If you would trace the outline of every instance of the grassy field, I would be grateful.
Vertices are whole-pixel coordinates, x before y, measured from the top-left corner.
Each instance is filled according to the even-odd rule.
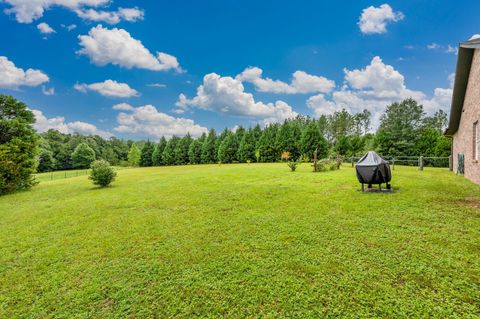
[[[118,179],[111,188],[94,188],[86,176],[42,182],[31,191],[0,197],[0,318],[148,318],[177,317],[354,318],[478,318],[480,314],[480,187],[444,169],[427,168],[422,172],[412,167],[398,167],[394,173],[392,194],[361,193],[352,168],[346,165],[339,171],[312,174],[308,165],[301,165],[297,172],[291,173],[285,164],[239,164],[130,169],[119,171]]]

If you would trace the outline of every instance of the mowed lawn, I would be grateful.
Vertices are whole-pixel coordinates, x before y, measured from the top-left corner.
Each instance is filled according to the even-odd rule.
[[[340,171],[312,173],[306,163],[292,174],[286,164],[233,164],[129,169],[120,171],[114,186],[103,189],[93,187],[86,176],[42,182],[30,191],[0,197],[0,318],[161,318],[165,317],[292,318],[478,318],[480,314],[480,187],[444,169],[427,168],[422,173],[415,168],[397,167],[393,174],[394,194],[361,193],[353,168],[345,164]]]

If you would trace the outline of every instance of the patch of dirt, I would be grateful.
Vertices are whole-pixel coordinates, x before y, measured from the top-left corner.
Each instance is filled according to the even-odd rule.
[[[472,197],[468,197],[463,200],[462,199],[462,203],[464,203],[473,208],[477,208],[480,209],[480,198]]]

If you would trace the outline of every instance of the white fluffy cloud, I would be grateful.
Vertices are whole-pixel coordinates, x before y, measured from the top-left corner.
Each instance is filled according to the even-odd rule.
[[[111,29],[103,28],[101,24],[91,29],[87,35],[80,35],[79,38],[81,48],[78,53],[89,57],[92,63],[101,66],[112,64],[127,68],[139,68],[159,71],[176,70],[178,73],[182,71],[176,57],[162,52],[157,52],[157,56],[152,55],[148,49],[144,47],[141,41],[134,39],[127,30],[115,28]]]
[[[40,33],[45,34],[55,33],[56,31],[47,24],[48,23],[43,22],[39,24],[38,23],[37,28],[40,32]]]
[[[57,130],[62,133],[67,134],[77,133],[87,135],[98,135],[107,138],[114,136],[109,132],[98,129],[95,125],[88,123],[79,121],[69,122],[65,122],[65,118],[60,116],[51,118],[47,118],[40,110],[32,110],[36,119],[36,123],[34,124],[34,128],[39,132],[43,132],[47,131],[51,129]]]
[[[404,16],[402,12],[394,12],[392,8],[388,4],[384,4],[379,7],[370,6],[370,7],[363,9],[360,19],[358,23],[360,29],[362,33],[367,34],[379,34],[386,33],[387,31],[386,27],[388,23],[395,22],[402,20]]]
[[[21,86],[37,86],[41,84],[45,83],[49,81],[49,77],[44,73],[39,70],[32,69],[30,68],[25,71],[23,69],[16,67],[14,63],[4,56],[0,56],[0,88],[4,88],[15,89]]]
[[[79,9],[75,10],[78,16],[83,19],[88,20],[95,22],[105,22],[111,24],[117,24],[123,20],[125,21],[134,22],[138,20],[143,20],[144,16],[144,11],[140,9],[135,7],[136,8],[120,8],[116,11],[99,11],[91,8],[89,9]]]
[[[452,88],[435,88],[433,97],[429,99],[423,92],[408,89],[405,84],[404,76],[398,71],[391,66],[386,64],[377,56],[372,59],[371,63],[362,69],[350,70],[345,69],[345,84],[340,90],[332,92],[331,97],[321,94],[311,97],[307,101],[307,106],[314,111],[314,115],[331,114],[344,108],[353,113],[366,109],[372,112],[373,116],[373,126],[378,125],[380,115],[385,110],[386,106],[394,102],[398,102],[407,98],[413,98],[423,105],[426,112],[430,115],[439,109],[448,111],[450,106],[452,93]]]
[[[264,103],[259,101],[255,101],[253,95],[244,91],[244,86],[240,80],[229,77],[223,77],[215,73],[211,73],[204,76],[203,83],[197,89],[197,95],[190,100],[183,94],[180,95],[179,100],[175,105],[181,109],[187,109],[190,107],[196,107],[225,114],[248,117],[261,120],[265,123],[277,122],[282,121],[287,118],[291,118],[297,115],[288,104],[282,101],[277,101],[274,103]]]
[[[42,17],[45,11],[55,6],[62,7],[76,12],[80,18],[92,21],[104,21],[111,24],[116,24],[123,20],[132,22],[134,21],[143,19],[144,14],[142,10],[137,8],[120,8],[116,11],[98,11],[92,8],[95,8],[108,5],[112,0],[4,0],[4,2],[11,6],[4,11],[8,14],[14,14],[18,23],[30,23]]]
[[[121,133],[133,134],[155,138],[160,138],[161,136],[170,137],[174,135],[179,136],[183,136],[189,133],[193,136],[197,137],[208,131],[208,129],[197,124],[191,119],[174,117],[158,111],[153,105],[147,105],[138,107],[134,107],[126,103],[122,103],[113,106],[114,110],[122,111],[117,116],[118,125],[114,130]]]
[[[89,90],[95,91],[104,96],[111,97],[127,98],[139,95],[139,92],[132,88],[126,83],[120,83],[114,80],[108,79],[103,82],[99,82],[90,84],[86,84],[84,83],[80,84],[78,83],[74,85],[74,88],[79,91],[85,93]]]
[[[263,78],[262,76],[263,70],[257,67],[248,67],[235,78],[240,81],[252,83],[257,91],[263,92],[288,94],[307,93],[326,93],[331,91],[335,86],[335,82],[324,77],[311,75],[303,71],[298,71],[294,72],[292,82],[289,84],[279,80],[273,80],[269,78]]]

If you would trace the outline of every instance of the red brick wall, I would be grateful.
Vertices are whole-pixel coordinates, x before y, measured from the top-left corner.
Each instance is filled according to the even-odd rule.
[[[474,53],[464,104],[458,131],[453,135],[453,168],[455,172],[457,168],[457,153],[465,153],[465,177],[480,185],[480,162],[473,160],[473,125],[475,122],[480,120],[480,49],[476,49]]]

